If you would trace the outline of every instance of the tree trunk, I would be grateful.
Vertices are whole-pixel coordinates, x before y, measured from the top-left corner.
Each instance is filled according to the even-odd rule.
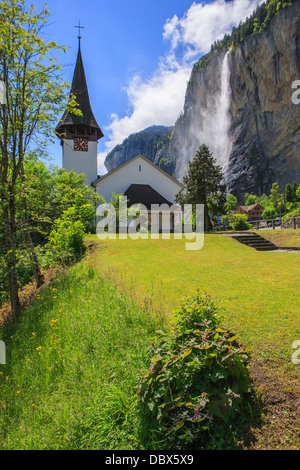
[[[10,211],[8,211],[8,205],[4,204],[3,210],[4,218],[4,232],[6,249],[6,253],[8,273],[8,282],[9,294],[11,306],[12,313],[14,317],[18,317],[21,311],[21,306],[19,298],[19,291],[16,268],[17,264],[17,260],[15,252],[17,244],[16,241],[16,229],[14,231],[15,219],[14,205],[11,200],[10,207]]]
[[[41,272],[38,259],[35,250],[31,237],[28,227],[28,210],[26,194],[23,186],[23,195],[24,217],[24,239],[25,243],[29,250],[30,257],[32,261],[33,265],[34,274],[36,282],[38,289],[44,282],[44,277]],[[25,181],[24,166],[22,162],[21,171],[21,176],[23,185],[25,185],[26,179]]]
[[[21,310],[21,306],[19,298],[19,291],[17,277],[16,270],[15,270],[17,262],[16,263],[16,258],[14,255],[14,260],[9,263],[8,264],[8,282],[9,292],[11,307],[12,315],[17,318],[20,314]]]
[[[44,282],[44,277],[42,273],[41,272],[37,256],[32,242],[30,233],[26,228],[25,230],[24,237],[25,243],[28,247],[31,260],[32,260],[33,266],[34,275],[37,287],[39,288]]]
[[[209,215],[208,207],[206,202],[205,201],[204,208],[204,230],[205,232],[209,232],[210,231],[212,227]]]

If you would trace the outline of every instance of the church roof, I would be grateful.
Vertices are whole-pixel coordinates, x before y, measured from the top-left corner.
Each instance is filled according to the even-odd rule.
[[[76,64],[73,77],[71,92],[76,98],[76,100],[82,113],[82,116],[78,116],[67,110],[64,113],[59,123],[56,128],[56,133],[63,133],[66,126],[83,125],[96,129],[97,133],[97,138],[99,139],[104,136],[94,116],[90,103],[88,90],[80,47],[80,41],[79,46]]]
[[[166,204],[169,206],[173,205],[160,194],[149,185],[143,184],[133,184],[125,191],[124,196],[126,196],[130,205],[137,204],[143,204],[146,208],[150,210],[152,204],[157,204],[159,205]]]
[[[157,170],[163,174],[172,181],[177,184],[183,189],[184,185],[163,170],[158,166],[156,165],[150,160],[143,155],[139,154],[134,157],[131,158],[119,166],[115,168],[109,172],[103,175],[98,175],[98,176],[97,180],[92,183],[92,186],[98,186],[96,185],[104,180],[104,179],[108,178],[113,174],[119,171],[119,170],[127,165],[129,165],[133,162],[138,159],[142,159]]]

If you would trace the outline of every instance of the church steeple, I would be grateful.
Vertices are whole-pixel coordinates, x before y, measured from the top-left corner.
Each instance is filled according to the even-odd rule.
[[[74,134],[74,126],[84,126],[85,129],[90,136],[94,135],[98,140],[104,136],[94,116],[90,103],[88,89],[85,74],[80,45],[80,41],[81,37],[79,35],[79,45],[76,63],[73,78],[71,92],[76,98],[78,106],[82,113],[82,116],[76,115],[67,110],[66,110],[61,119],[61,120],[56,128],[56,132],[60,135],[66,133]],[[84,133],[80,132],[80,136]]]
[[[91,107],[86,79],[83,63],[80,44],[81,35],[78,36],[79,44],[77,58],[73,78],[71,92],[75,97],[79,108],[82,114],[81,116],[73,114],[68,110],[65,111],[60,121],[55,130],[60,139],[63,150],[63,168],[67,171],[74,171],[79,174],[85,174],[87,184],[91,185],[97,178],[97,141],[102,138],[103,134],[95,118]]]

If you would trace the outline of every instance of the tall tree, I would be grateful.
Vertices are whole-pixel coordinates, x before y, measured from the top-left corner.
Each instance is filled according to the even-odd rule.
[[[20,304],[18,292],[18,283],[16,271],[17,259],[16,251],[18,246],[17,233],[18,222],[16,212],[16,189],[22,177],[23,165],[25,154],[36,145],[39,150],[45,148],[47,139],[52,135],[55,121],[65,105],[65,98],[68,94],[69,85],[60,78],[61,68],[54,56],[56,50],[66,50],[52,41],[47,44],[40,36],[47,22],[49,11],[44,9],[38,14],[34,5],[26,9],[24,0],[0,0],[0,80],[5,84],[6,92],[6,104],[0,107],[0,185],[1,213],[4,223],[4,250],[7,267],[9,290],[12,312],[15,316],[20,313]],[[69,105],[72,110],[77,106],[72,96]]]
[[[272,184],[271,192],[270,193],[270,200],[276,212],[278,211],[279,205],[282,201],[282,196],[280,193],[280,189],[279,184],[275,182],[275,183]]]
[[[236,210],[237,209],[238,201],[236,197],[232,194],[228,194],[226,200],[225,207],[226,213],[228,213],[232,210]]]
[[[209,231],[212,225],[209,215],[210,210],[215,215],[220,215],[224,213],[224,208],[226,201],[226,185],[224,182],[224,176],[221,168],[207,146],[203,143],[198,150],[193,160],[189,164],[189,169],[187,174],[183,179],[185,188],[178,193],[176,197],[176,202],[182,206],[185,204],[204,204],[205,231]]]

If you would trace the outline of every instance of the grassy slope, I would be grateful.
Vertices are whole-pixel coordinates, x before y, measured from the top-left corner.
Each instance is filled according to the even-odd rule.
[[[205,245],[201,251],[185,251],[185,240],[116,240],[100,241],[95,238],[100,245],[100,254],[95,255],[93,262],[105,273],[116,278],[142,301],[146,298],[157,308],[169,314],[183,295],[197,289],[206,292],[214,297],[218,305],[224,308],[225,324],[238,333],[241,340],[245,345],[253,347],[256,357],[261,360],[271,360],[296,374],[300,371],[291,363],[292,342],[300,339],[300,320],[299,297],[300,273],[300,253],[281,253],[259,252],[222,235],[210,235],[205,237]]]
[[[275,229],[277,230],[252,230],[255,232],[271,241],[280,247],[300,247],[300,229],[279,229],[281,230]]]
[[[145,310],[140,309],[108,283],[104,282],[96,270],[82,262],[70,269],[66,274],[46,288],[34,305],[25,312],[19,320],[0,331],[0,339],[5,341],[7,353],[6,365],[0,365],[0,449],[38,450],[43,449],[141,449],[139,435],[140,425],[135,401],[132,397],[138,369],[148,367],[146,350],[154,330],[154,321]]]

